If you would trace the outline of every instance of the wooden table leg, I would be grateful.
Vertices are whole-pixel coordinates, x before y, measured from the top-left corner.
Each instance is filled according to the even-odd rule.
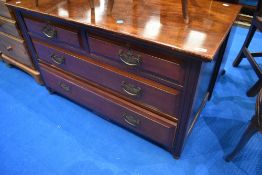
[[[249,97],[253,97],[257,95],[262,87],[262,79],[259,79],[247,92],[247,96]]]
[[[89,0],[89,2],[91,9],[94,9],[94,0]]]
[[[186,23],[190,22],[189,21],[188,10],[188,0],[181,0],[182,2],[182,7],[183,17]]]
[[[114,1],[115,0],[109,0],[108,2],[107,11],[107,15],[111,15],[112,9],[113,9]]]
[[[255,120],[257,119],[254,116],[250,123],[248,127],[243,134],[240,139],[237,145],[232,152],[225,157],[225,160],[228,162],[232,160],[246,144],[255,133],[258,132],[257,124]]]
[[[218,78],[219,78],[220,74],[224,68],[222,66],[221,68],[223,62],[225,63],[227,58],[224,58],[224,54],[226,50],[227,46],[230,33],[228,33],[226,38],[222,44],[220,48],[217,56],[217,60],[215,64],[214,73],[213,71],[212,79],[209,86],[209,90],[208,90],[210,93],[209,100],[210,100],[213,94],[213,91]]]

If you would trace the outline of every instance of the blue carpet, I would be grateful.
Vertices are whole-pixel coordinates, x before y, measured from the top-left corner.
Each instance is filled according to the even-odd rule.
[[[259,0],[240,0],[238,1],[240,4],[252,6],[256,6]]]
[[[247,61],[243,61],[238,68],[233,68],[231,65],[247,33],[247,29],[234,27],[230,39],[231,47],[228,53],[228,59],[225,76],[221,77],[216,86],[212,99],[206,106],[186,144],[181,159],[175,160],[169,153],[157,146],[125,130],[98,117],[86,109],[57,95],[50,95],[44,87],[37,85],[30,76],[14,68],[9,69],[0,61],[0,175],[7,175],[97,175],[216,175],[262,175],[262,152],[261,145],[262,137],[258,134],[254,136],[233,162],[227,163],[223,160],[223,156],[231,150],[236,143],[237,139],[246,127],[248,121],[254,113],[255,98],[250,98],[245,95],[247,89],[258,80]],[[261,49],[262,34],[258,32],[251,45],[252,50]]]

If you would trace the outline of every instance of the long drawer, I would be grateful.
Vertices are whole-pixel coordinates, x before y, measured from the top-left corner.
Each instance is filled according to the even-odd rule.
[[[82,49],[80,35],[80,31],[76,30],[77,29],[72,29],[68,27],[64,27],[52,22],[52,23],[44,21],[24,17],[24,20],[27,27],[28,32],[32,35],[44,38],[51,42],[55,43],[59,43],[63,45],[68,45],[69,47],[73,47],[78,49]]]
[[[0,32],[0,50],[6,55],[29,67],[32,67],[33,69],[33,65],[31,59],[28,54],[28,52],[25,46],[24,40],[18,39],[2,32]]]
[[[175,122],[162,118],[157,115],[115,96],[98,89],[86,83],[84,83],[66,74],[49,67],[45,65],[40,63],[41,72],[47,87],[91,109],[98,112],[106,118],[123,126],[150,139],[169,149],[171,148],[173,143],[177,124]]]
[[[119,94],[121,94],[126,97],[129,98],[135,102],[170,115],[176,116],[179,115],[180,91],[140,77],[115,69],[110,66],[106,66],[91,59],[85,58],[80,58],[61,51],[34,40],[34,45],[40,59],[48,63],[56,66],[88,80],[115,91]]]
[[[12,16],[9,10],[5,4],[4,1],[0,1],[0,16],[7,17],[5,18],[10,18],[11,20]]]
[[[20,38],[21,38],[20,35],[19,31],[18,30],[16,25],[16,21],[3,17],[0,16],[0,31],[14,36]]]
[[[127,71],[131,71],[135,73],[140,73],[138,74],[154,78],[159,77],[160,80],[166,79],[168,81],[172,81],[177,84],[183,86],[184,81],[185,77],[185,62],[181,60],[177,59],[173,61],[166,60],[132,49],[104,40],[96,38],[89,36],[88,40],[91,54],[97,55],[105,58],[107,58],[103,60],[107,62],[107,63],[115,65]]]

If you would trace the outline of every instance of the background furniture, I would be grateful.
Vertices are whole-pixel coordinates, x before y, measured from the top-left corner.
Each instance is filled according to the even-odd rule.
[[[192,13],[191,20],[196,22],[188,26],[181,17],[182,9],[176,11],[172,8],[167,8],[167,4],[173,6],[181,6],[181,2],[170,0],[166,1],[154,0],[149,4],[143,4],[138,0],[133,2],[127,1],[119,1],[114,7],[114,17],[107,15],[107,9],[105,4],[100,7],[99,18],[94,21],[82,14],[90,15],[92,11],[89,4],[82,0],[77,0],[57,5],[57,2],[49,0],[43,1],[39,7],[32,6],[33,1],[28,0],[19,4],[12,0],[7,4],[15,13],[27,42],[30,47],[30,51],[37,63],[45,84],[48,89],[64,96],[100,114],[105,118],[156,143],[171,152],[177,159],[180,155],[186,138],[190,133],[195,123],[211,94],[220,71],[227,40],[231,27],[240,9],[239,5],[233,5],[229,8],[224,6],[219,2],[197,0],[197,6],[192,6]],[[123,23],[117,24],[115,19],[122,19]],[[219,17],[223,11],[224,18]],[[205,20],[208,15],[210,20]]]
[[[262,87],[262,71],[260,67],[257,63],[255,59],[255,57],[260,57],[262,56],[262,52],[255,53],[251,53],[248,49],[248,47],[257,29],[261,31],[262,31],[262,1],[260,0],[258,4],[257,9],[252,22],[249,32],[243,45],[238,55],[233,63],[233,66],[236,67],[238,66],[244,57],[246,57],[247,58],[258,77],[259,78],[255,85],[250,88],[247,93],[248,96],[255,96],[259,91]]]
[[[226,174],[249,175],[262,174],[261,163],[262,152],[261,148],[262,135],[256,134],[233,162],[226,165],[224,159],[221,159],[221,154],[226,150],[231,151],[238,140],[242,132],[232,130],[232,128],[243,128],[243,123],[247,123],[254,112],[254,98],[246,98],[243,94],[253,84],[248,81],[242,81],[242,75],[253,73],[251,69],[232,69],[233,58],[239,51],[243,43],[248,30],[234,25],[228,42],[232,49],[228,48],[229,54],[227,63],[225,67],[228,76],[223,76],[217,81],[212,101],[208,102],[186,142],[186,146],[182,153],[181,160],[173,160],[171,155],[160,148],[140,138],[136,134],[129,133],[118,126],[104,121],[87,109],[57,95],[49,95],[46,89],[31,82],[29,77],[20,71],[9,69],[0,62],[1,79],[0,84],[0,99],[6,103],[1,103],[0,112],[0,143],[2,150],[1,158],[2,170],[6,174],[17,174],[36,175],[58,174],[86,174],[138,174],[148,174],[153,175],[196,174],[196,166],[198,174],[222,175]],[[262,37],[260,32],[254,36],[253,41],[259,41]],[[259,49],[260,45],[255,44],[252,48]],[[27,108],[28,102],[34,105]],[[15,94],[19,94],[18,98],[13,98]],[[15,112],[10,106],[16,106]],[[242,85],[236,87],[236,82]],[[29,82],[30,86],[23,86]],[[249,114],[247,117],[242,114]],[[32,94],[27,92],[37,92]]]
[[[31,59],[30,55],[29,55],[24,41],[19,30],[13,14],[9,12],[8,8],[5,5],[6,0],[1,0],[0,3],[0,50],[2,59],[9,65],[12,65],[17,67],[21,69],[29,74],[34,77],[36,81],[40,84],[42,84],[39,73],[35,68]]]
[[[258,132],[262,132],[262,90],[260,90],[260,92],[257,97],[255,114],[252,118],[250,123],[245,131],[241,137],[238,143],[234,149],[230,154],[226,156],[225,160],[227,161],[231,161],[239,152],[246,144],[254,134]]]

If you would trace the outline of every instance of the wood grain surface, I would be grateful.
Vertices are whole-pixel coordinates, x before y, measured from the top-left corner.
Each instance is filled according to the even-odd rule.
[[[135,103],[139,103],[145,106],[151,107],[152,109],[159,110],[175,117],[179,115],[180,108],[179,108],[181,93],[179,90],[173,89],[152,81],[128,73],[100,63],[93,60],[89,58],[81,58],[76,56],[71,53],[66,53],[35,41],[34,40],[34,45],[40,59],[47,63],[52,64],[64,70],[72,73],[107,88],[114,90],[118,94],[126,97],[130,99]]]
[[[21,35],[19,29],[17,28],[16,21],[3,17],[0,16],[0,31],[6,33],[10,35],[12,35],[18,38],[21,38]]]
[[[101,114],[106,118],[148,138],[158,143],[163,146],[167,149],[171,150],[174,139],[177,123],[161,118],[157,115],[146,110],[105,92],[98,89],[86,83],[79,81],[65,73],[58,71],[43,64],[40,64],[40,68],[45,82],[49,88],[56,92],[65,96]]]
[[[34,67],[32,63],[32,61],[29,55],[25,45],[24,40],[19,39],[6,34],[2,32],[0,32],[0,50],[6,55],[27,66],[32,68]]]
[[[222,2],[210,0],[188,0],[188,11],[190,19],[189,23],[185,23],[182,14],[181,1],[167,0],[115,0],[111,15],[107,14],[107,5],[108,1],[104,0],[96,0],[94,3],[95,7],[93,11],[90,7],[89,1],[83,0],[76,0],[68,2],[60,0],[42,0],[36,8],[34,0],[26,0],[16,5],[16,0],[12,0],[6,4],[28,10],[42,13],[72,21],[90,26],[117,33],[152,42],[167,48],[196,56],[204,60],[208,61],[212,60],[224,40],[240,10],[241,6],[234,4],[230,4],[226,7]]]

